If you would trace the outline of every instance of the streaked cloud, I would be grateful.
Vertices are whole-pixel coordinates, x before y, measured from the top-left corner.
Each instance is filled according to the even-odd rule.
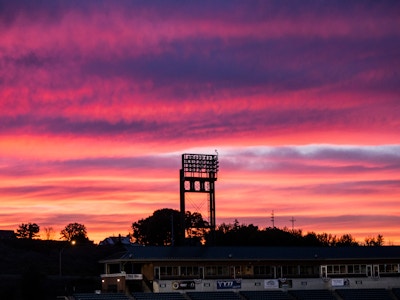
[[[221,221],[237,218],[267,226],[271,209],[287,218],[294,215],[305,229],[366,234],[369,226],[350,220],[373,220],[370,227],[399,244],[400,238],[394,230],[397,221],[400,175],[400,77],[399,72],[400,6],[397,1],[373,2],[336,1],[322,4],[316,0],[297,3],[282,1],[204,1],[200,3],[173,1],[142,2],[138,1],[39,1],[0,1],[0,155],[1,227],[15,229],[18,223],[31,221],[59,227],[70,221],[85,222],[93,239],[128,231],[131,223],[163,207],[179,208],[178,171],[180,167],[180,153],[191,152],[220,153],[220,178],[217,184],[217,219]],[[191,206],[204,210],[203,200],[193,196]],[[250,198],[254,207],[243,205]],[[356,217],[346,211],[358,211]]]

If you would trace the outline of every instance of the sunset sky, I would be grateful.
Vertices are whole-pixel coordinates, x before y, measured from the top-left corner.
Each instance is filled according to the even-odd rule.
[[[179,209],[179,173],[182,153],[219,154],[220,168],[216,185],[216,221],[230,223],[237,219],[241,223],[258,225],[261,229],[272,225],[270,212],[274,211],[275,226],[291,228],[293,216],[295,229],[340,235],[350,232],[359,242],[382,233],[386,244],[400,245],[400,1],[236,1],[232,0],[220,1],[90,1],[0,1],[0,229],[16,230],[21,223],[38,223],[43,237],[44,227],[54,227],[54,240],[68,223],[77,222],[86,225],[89,238],[97,243],[106,237],[131,232],[131,224],[161,208]],[[207,215],[207,200],[204,194],[189,195],[187,209]]]

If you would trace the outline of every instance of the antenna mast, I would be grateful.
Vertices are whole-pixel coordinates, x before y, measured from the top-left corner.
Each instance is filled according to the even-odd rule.
[[[274,210],[272,210],[271,216],[272,228],[276,228],[275,227],[274,220],[275,222]]]
[[[293,216],[290,220],[292,224],[292,231],[294,231],[294,223],[296,220],[296,218],[295,220]]]

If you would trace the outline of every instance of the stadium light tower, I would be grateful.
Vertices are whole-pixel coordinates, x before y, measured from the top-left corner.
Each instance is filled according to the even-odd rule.
[[[209,226],[213,236],[216,226],[215,219],[215,181],[217,181],[217,175],[219,166],[218,157],[218,152],[216,155],[198,154],[182,154],[182,168],[180,171],[180,209],[182,229],[181,235],[183,241],[185,237],[185,197],[186,193],[205,193],[209,195]]]

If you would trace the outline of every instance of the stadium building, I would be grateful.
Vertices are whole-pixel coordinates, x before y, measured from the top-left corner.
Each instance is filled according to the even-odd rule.
[[[364,246],[342,247],[219,247],[203,246],[193,247],[159,246],[161,247],[129,245],[124,252],[102,260],[104,271],[101,275],[102,285],[102,293],[118,293],[128,295],[130,299],[143,300],[147,299],[190,300],[217,299],[234,300],[289,299],[375,299],[400,299],[400,246],[384,246],[368,247]],[[181,225],[185,220],[185,197],[187,193],[207,193],[210,230],[215,230],[215,186],[218,170],[218,152],[216,155],[194,154],[182,154],[182,168],[179,172]],[[183,227],[180,238],[186,237]],[[76,300],[87,300],[82,297],[76,297]]]
[[[178,292],[188,294],[199,292],[229,292],[244,293],[248,291],[279,291],[285,293],[304,290],[326,290],[336,293],[348,290],[372,289],[396,291],[400,286],[400,247],[396,246],[367,247],[363,246],[345,247],[157,247],[135,246],[127,246],[128,251],[101,261],[104,266],[104,272],[101,276],[103,293],[118,292],[130,295],[138,292],[161,293]]]

